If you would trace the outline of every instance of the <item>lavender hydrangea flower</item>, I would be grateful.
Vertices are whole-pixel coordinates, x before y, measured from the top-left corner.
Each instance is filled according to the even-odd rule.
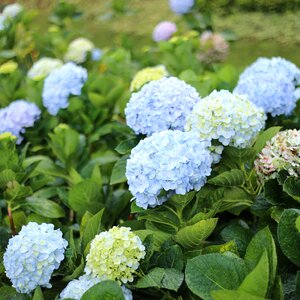
[[[13,135],[17,137],[17,143],[21,143],[22,139],[21,134],[25,132],[25,128],[33,126],[36,120],[40,119],[41,110],[33,103],[28,102],[24,100],[16,100],[6,107],[0,110],[0,133],[9,132],[13,134]]]
[[[296,91],[293,82],[286,76],[281,73],[269,73],[262,72],[251,75],[243,76],[239,79],[239,81],[234,91],[234,93],[245,95],[255,104],[259,107],[263,108],[266,113],[270,113],[272,116],[285,115],[290,115],[293,111],[296,106],[297,99],[296,95]]]
[[[158,23],[154,29],[152,35],[153,40],[156,42],[169,40],[172,36],[177,30],[177,27],[175,23],[174,22],[164,21],[159,23]]]
[[[169,4],[172,11],[177,14],[182,15],[180,14],[185,14],[189,12],[191,12],[190,11],[194,5],[195,0],[169,0]]]
[[[189,115],[195,104],[201,99],[195,88],[174,77],[168,77],[145,84],[139,92],[133,93],[126,107],[125,112],[127,124],[138,134],[143,134],[150,135],[157,132],[169,129],[183,130],[186,120],[187,115]]]
[[[43,100],[43,104],[51,115],[56,115],[60,109],[67,108],[69,104],[68,99],[69,95],[80,95],[82,87],[87,79],[87,70],[71,62],[69,62],[60,68],[53,71],[47,76],[44,83],[43,94],[42,93]]]
[[[192,189],[199,190],[206,183],[206,177],[210,175],[211,171],[212,157],[209,150],[210,142],[204,140],[200,140],[196,134],[192,132],[187,132],[167,130],[162,132],[156,133],[140,142],[132,151],[130,157],[127,161],[126,172],[126,176],[128,180],[129,189],[135,198],[138,206],[143,208],[154,207],[163,203],[171,196],[175,193],[176,194],[184,195]]]
[[[62,233],[59,229],[54,231],[54,225],[44,223],[40,225],[34,222],[30,222],[27,226],[23,226],[19,234],[10,239],[3,258],[4,265],[7,277],[11,280],[13,286],[18,292],[30,294],[36,287],[40,286],[50,288],[51,286],[50,281],[53,271],[59,268],[61,262],[64,258],[64,253],[68,243],[62,236]]]
[[[255,62],[245,69],[241,75],[240,74],[240,79],[246,78],[246,77],[254,75],[258,73],[262,73],[280,75],[288,78],[296,85],[300,85],[300,69],[296,65],[289,61],[285,59],[280,57],[267,58],[261,57],[263,58],[258,58]]]
[[[186,130],[195,132],[200,139],[217,140],[224,146],[230,145],[239,148],[243,148],[248,147],[260,131],[264,128],[266,116],[263,111],[252,103],[245,97],[233,94],[228,91],[223,90],[221,91],[214,91],[208,96],[202,99],[194,108],[187,121]]]

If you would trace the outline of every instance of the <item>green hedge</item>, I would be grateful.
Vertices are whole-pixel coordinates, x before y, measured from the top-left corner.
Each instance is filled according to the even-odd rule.
[[[281,12],[298,9],[300,8],[300,0],[198,0],[199,5],[200,9],[205,10],[221,11],[227,13],[233,12],[237,10],[252,11],[275,12]]]

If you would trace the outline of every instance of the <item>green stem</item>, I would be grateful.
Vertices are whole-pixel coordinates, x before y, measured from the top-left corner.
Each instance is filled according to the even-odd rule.
[[[16,229],[13,218],[12,213],[12,211],[10,203],[8,205],[8,216],[10,224],[10,227],[13,235],[16,235],[17,234]]]

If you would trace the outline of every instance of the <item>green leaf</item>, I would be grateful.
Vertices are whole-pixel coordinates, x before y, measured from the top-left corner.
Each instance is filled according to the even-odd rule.
[[[165,250],[160,254],[156,260],[156,265],[163,268],[173,268],[179,270],[177,271],[182,271],[184,267],[184,262],[183,253],[181,249],[178,245],[173,245]]]
[[[146,288],[153,287],[167,289],[175,291],[177,291],[180,287],[182,283],[184,278],[184,274],[176,269],[171,269],[155,268],[150,271],[150,272],[140,279],[138,281],[136,285],[137,288]]]
[[[7,183],[16,179],[16,173],[9,169],[7,169],[0,172],[0,188],[4,189],[7,184]]]
[[[83,215],[88,209],[91,213],[95,213],[99,211],[103,207],[102,200],[102,194],[101,185],[94,181],[95,180],[87,179],[71,187],[69,193],[68,202],[71,208],[75,211],[81,215]]]
[[[260,260],[257,265],[246,277],[238,289],[240,291],[246,292],[250,294],[255,296],[264,298],[266,295],[268,290],[269,276],[269,265],[268,256],[266,250],[265,250],[262,255]]]
[[[139,140],[140,139],[134,138],[130,138],[130,139],[123,141],[118,145],[115,149],[118,153],[122,155],[130,153],[131,150],[138,144]]]
[[[244,182],[244,175],[242,171],[238,169],[232,169],[234,170],[227,171],[220,174],[208,180],[208,183],[211,184],[219,186],[228,186],[226,187],[235,186],[239,186],[243,184]]]
[[[299,202],[300,202],[300,180],[294,177],[288,177],[284,182],[283,187],[283,191],[285,192],[295,200]]]
[[[265,300],[265,298],[255,296],[250,294],[243,291],[235,290],[222,290],[218,291],[213,291],[212,294],[212,299],[215,300],[257,300]]]
[[[96,235],[100,233],[102,216],[103,216],[104,209],[103,209],[100,211],[91,218],[88,222],[84,231],[83,237],[82,240],[82,250],[84,251],[86,248],[88,244]]]
[[[281,127],[277,126],[278,127],[273,127],[269,128],[260,134],[257,138],[255,143],[253,147],[255,149],[256,153],[260,153],[262,149],[263,149],[266,144],[266,142],[270,140],[280,131]]]
[[[24,204],[25,206],[29,208],[35,213],[42,216],[50,218],[61,218],[65,216],[65,212],[64,209],[55,202],[54,201],[36,197],[29,197]]]
[[[276,248],[274,240],[270,231],[268,227],[266,227],[258,232],[252,239],[247,248],[246,253],[244,258],[247,265],[251,271],[256,267],[263,253],[267,251],[269,262],[269,292],[271,292],[276,277],[277,263],[277,259]]]
[[[115,281],[107,280],[108,281],[103,281],[95,285],[85,292],[81,298],[81,300],[124,300],[124,296],[121,288],[119,284]]]
[[[180,244],[185,248],[195,248],[211,234],[215,228],[218,220],[217,218],[211,218],[206,220],[202,220],[197,223],[196,224],[185,227],[177,232],[174,238]]]
[[[32,300],[44,300],[43,294],[41,288],[42,287],[37,287],[35,290]]]
[[[298,216],[296,220],[295,225],[300,235],[300,216]]]
[[[130,155],[125,155],[116,162],[113,168],[110,180],[110,184],[112,185],[122,183],[127,181],[126,174],[125,176],[127,160],[129,156]]]
[[[163,243],[171,237],[171,235],[167,233],[160,231],[155,231],[144,229],[142,230],[136,230],[134,233],[138,236],[139,236],[142,241],[149,235],[153,235],[154,241],[154,245],[156,250],[158,251]]]
[[[300,268],[300,254],[299,250],[300,244],[300,234],[296,226],[296,222],[300,214],[300,210],[296,209],[286,209],[282,214],[278,225],[277,234],[280,247],[283,253],[295,264]]]
[[[23,294],[17,293],[15,289],[9,286],[4,286],[0,288],[0,290],[1,300],[28,300],[28,299],[27,295]]]
[[[241,284],[247,273],[247,268],[243,260],[232,254],[230,256],[226,254],[217,254],[211,254],[201,255],[188,260],[185,272],[185,276],[187,285],[192,292],[204,300],[209,300],[214,299],[210,296],[212,291],[222,289],[237,289]]]

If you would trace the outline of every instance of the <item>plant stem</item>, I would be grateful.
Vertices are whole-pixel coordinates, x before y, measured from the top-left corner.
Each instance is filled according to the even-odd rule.
[[[9,203],[8,208],[8,216],[10,224],[10,227],[13,235],[16,235],[17,234],[16,229],[13,218],[12,213],[12,211]]]

